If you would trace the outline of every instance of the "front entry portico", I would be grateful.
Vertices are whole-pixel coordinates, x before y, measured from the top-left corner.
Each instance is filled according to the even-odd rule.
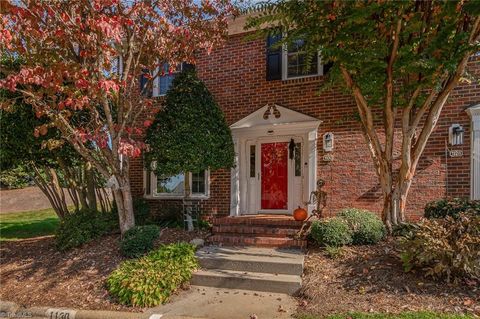
[[[291,214],[296,207],[300,206],[305,207],[311,192],[315,190],[316,180],[317,154],[316,144],[318,127],[321,121],[317,119],[275,104],[268,104],[230,126],[235,146],[236,164],[231,173],[231,204],[230,215],[235,216],[261,214]],[[313,210],[313,205],[309,205],[308,211]]]

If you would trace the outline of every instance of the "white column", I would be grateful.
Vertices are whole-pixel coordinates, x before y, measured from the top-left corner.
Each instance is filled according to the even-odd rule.
[[[308,201],[311,193],[316,190],[317,176],[317,129],[313,130],[308,133],[308,188],[306,194],[307,198],[306,201]],[[316,206],[316,205],[311,203],[307,208],[309,215]]]
[[[239,154],[239,141],[238,137],[233,139],[234,145],[234,151],[235,155],[234,162],[234,166],[231,170],[231,199],[230,216],[240,216],[240,192],[239,183],[240,179]]]
[[[472,122],[471,125],[471,199],[476,200],[480,200],[480,105],[476,105],[466,110],[471,117]]]

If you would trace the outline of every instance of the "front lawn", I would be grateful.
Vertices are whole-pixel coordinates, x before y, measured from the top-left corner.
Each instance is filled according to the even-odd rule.
[[[49,235],[53,235],[60,221],[52,208],[42,210],[22,212],[16,213],[0,214],[0,241],[16,240],[36,237]]]
[[[396,314],[384,314],[376,313],[378,314],[356,313],[351,313],[339,315],[333,315],[325,317],[321,317],[309,315],[302,315],[297,318],[300,319],[321,319],[319,318],[328,319],[467,319],[474,318],[473,316],[467,315],[447,314],[427,312],[406,312],[408,313]]]

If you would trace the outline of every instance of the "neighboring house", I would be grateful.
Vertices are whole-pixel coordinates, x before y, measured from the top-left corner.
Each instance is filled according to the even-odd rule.
[[[379,213],[382,208],[382,199],[377,177],[356,117],[356,107],[352,97],[335,90],[319,93],[319,86],[327,69],[318,58],[314,58],[309,72],[304,74],[304,57],[301,40],[287,50],[271,50],[267,48],[277,39],[246,40],[241,18],[230,24],[228,41],[224,47],[198,58],[196,69],[222,109],[231,128],[235,146],[237,166],[230,170],[209,171],[193,173],[190,179],[193,198],[200,200],[202,211],[209,216],[236,216],[261,213],[290,214],[297,206],[306,206],[312,191],[316,190],[317,179],[323,179],[328,197],[325,212],[329,216],[346,207],[366,208]],[[420,218],[426,202],[448,196],[480,199],[480,85],[463,83],[453,91],[425,151],[409,194],[407,213],[409,219]],[[179,203],[183,196],[185,177],[181,175],[170,178],[160,178],[144,171],[141,160],[132,164],[132,186],[135,196],[145,196],[156,210],[162,210],[163,206]],[[166,92],[175,73],[161,78],[154,88],[153,96],[160,96]],[[480,76],[480,56],[472,57],[468,67],[470,72]],[[453,131],[463,134],[463,138],[449,139]]]

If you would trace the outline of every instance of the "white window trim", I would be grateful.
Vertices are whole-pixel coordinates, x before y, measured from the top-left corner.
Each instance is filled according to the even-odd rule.
[[[144,190],[146,190],[146,178],[150,178],[151,194],[144,194],[144,198],[159,199],[183,199],[186,197],[183,195],[167,193],[156,193],[157,183],[157,178],[154,172],[150,172],[150,177],[146,176],[147,174],[146,169],[144,175],[145,176],[144,185]],[[205,193],[192,193],[186,198],[193,199],[210,199],[210,170],[205,170]],[[190,191],[192,188],[192,174],[190,171],[189,173]]]
[[[322,64],[320,51],[317,52],[317,61],[318,65],[317,68],[317,72],[316,74],[304,75],[298,76],[288,77],[288,46],[287,44],[283,44],[282,49],[282,81],[289,80],[305,78],[321,76],[323,75],[323,64]]]
[[[157,76],[154,80],[152,90],[152,97],[162,97],[166,95],[166,93],[162,94],[160,94],[160,78],[162,77],[159,72],[160,72],[160,67],[157,67],[154,74],[157,74]],[[183,71],[183,63],[180,63],[180,67],[174,72],[171,73],[173,74],[177,74]]]

